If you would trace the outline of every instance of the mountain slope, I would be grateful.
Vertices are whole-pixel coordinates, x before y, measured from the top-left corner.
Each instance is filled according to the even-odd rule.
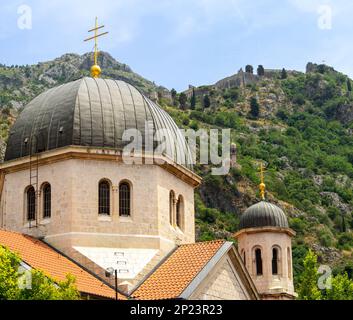
[[[87,53],[81,56],[76,54],[66,54],[52,61],[45,62],[30,66],[10,66],[0,65],[0,108],[11,107],[18,109],[22,107],[37,95],[47,89],[60,84],[77,79],[83,76],[88,76],[93,57],[91,53]],[[112,78],[127,81],[135,86],[150,97],[154,97],[158,91],[164,88],[158,87],[152,82],[145,79],[132,71],[130,67],[117,61],[109,54],[105,52],[101,52],[99,56],[99,64],[103,70],[102,75],[107,78]]]
[[[320,255],[321,262],[330,264],[338,271],[344,269],[352,273],[353,223],[353,124],[353,101],[351,80],[328,66],[309,64],[306,73],[278,70],[265,70],[260,76],[242,71],[211,86],[191,88],[182,94],[169,93],[166,89],[160,87],[132,72],[129,67],[116,61],[106,52],[99,57],[104,76],[124,80],[136,86],[143,92],[159,102],[172,116],[181,128],[232,128],[232,142],[237,144],[238,165],[226,176],[219,177],[210,175],[210,166],[196,166],[196,170],[205,180],[196,194],[197,239],[231,238],[238,227],[240,215],[246,208],[259,200],[258,189],[259,178],[257,173],[259,163],[264,162],[267,168],[266,179],[268,199],[283,208],[288,214],[291,227],[297,232],[293,248],[295,276],[299,274],[302,267],[302,259],[310,246]],[[23,106],[35,96],[50,87],[88,75],[91,54],[82,55],[68,54],[54,60],[32,66],[10,67],[0,66],[0,132],[3,152],[9,128]]]
[[[175,107],[168,109],[180,126],[196,128],[207,128],[211,127],[232,128],[232,141],[237,144],[238,167],[234,168],[228,176],[222,177],[211,176],[209,168],[204,166],[197,168],[199,174],[204,177],[204,182],[199,191],[196,202],[199,237],[203,239],[230,236],[236,231],[240,215],[245,208],[259,200],[257,186],[260,180],[257,173],[260,162],[264,162],[267,168],[266,179],[268,199],[281,207],[288,213],[290,225],[298,233],[293,242],[294,263],[296,277],[300,272],[302,259],[310,246],[319,254],[320,261],[331,265],[338,271],[344,269],[352,274],[353,220],[353,136],[352,111],[353,101],[351,81],[348,77],[327,66],[308,64],[306,73],[270,70],[261,76],[240,72],[211,86],[191,88],[184,93],[190,98],[180,111],[178,96],[174,101]]]

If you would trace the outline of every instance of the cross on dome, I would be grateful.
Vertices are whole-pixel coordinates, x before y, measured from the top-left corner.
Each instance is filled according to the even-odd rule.
[[[104,25],[100,26],[98,26],[98,19],[96,16],[95,24],[95,28],[92,29],[87,32],[94,32],[94,36],[88,38],[84,40],[86,42],[92,40],[96,41],[95,42],[94,49],[94,64],[91,68],[91,75],[93,78],[97,78],[99,77],[101,73],[101,69],[99,65],[98,64],[98,53],[99,55],[98,46],[98,37],[100,37],[108,34],[110,32],[106,32],[99,34],[98,35],[98,30],[99,30],[105,27]]]

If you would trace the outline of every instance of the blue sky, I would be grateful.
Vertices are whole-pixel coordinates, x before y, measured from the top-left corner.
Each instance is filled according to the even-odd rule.
[[[96,14],[111,34],[100,40],[100,49],[109,52],[119,61],[130,65],[134,71],[145,77],[171,89],[183,90],[190,84],[197,85],[210,84],[236,72],[247,64],[262,64],[267,68],[282,68],[304,70],[307,61],[320,62],[324,61],[338,70],[353,77],[353,1],[349,0],[168,0],[101,0],[97,1],[85,0],[1,0],[0,5],[1,18],[0,25],[0,62],[10,65],[15,64],[30,64],[53,59],[65,53],[72,52],[81,54],[91,50],[93,45],[81,41],[88,35],[87,30],[93,26]],[[32,29],[22,29],[18,28],[18,20],[22,16],[17,12],[20,5],[30,6],[32,13]]]

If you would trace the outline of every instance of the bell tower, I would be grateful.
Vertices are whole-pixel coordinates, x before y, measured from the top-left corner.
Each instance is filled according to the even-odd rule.
[[[269,300],[289,300],[294,299],[296,295],[294,291],[293,278],[292,255],[292,247],[291,240],[295,233],[292,229],[289,228],[287,218],[282,209],[266,201],[265,194],[264,171],[261,165],[261,176],[260,193],[262,201],[248,208],[241,217],[240,224],[240,231],[235,234],[238,244],[238,250],[248,271],[252,278],[262,299]]]

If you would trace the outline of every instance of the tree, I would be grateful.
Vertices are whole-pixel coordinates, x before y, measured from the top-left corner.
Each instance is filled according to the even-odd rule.
[[[14,300],[18,297],[19,293],[18,280],[18,268],[20,265],[20,260],[18,256],[12,253],[8,250],[0,246],[0,300]]]
[[[249,65],[246,65],[245,72],[246,70],[246,74],[247,73],[253,74],[253,66]]]
[[[171,95],[173,104],[175,106],[177,106],[177,91],[173,88],[171,91]]]
[[[318,288],[318,274],[317,261],[317,257],[310,249],[309,251],[304,259],[304,269],[299,279],[299,285],[297,288],[298,295],[298,299],[303,300],[321,300],[321,294]]]
[[[325,64],[321,64],[317,66],[317,71],[322,74],[324,74],[326,72],[327,68]]]
[[[343,274],[343,275],[339,274],[334,277],[331,278],[331,289],[327,289],[323,292],[323,296],[325,300],[353,300],[353,281],[349,279],[347,273]]]
[[[344,233],[347,231],[345,219],[345,215],[343,211],[342,210],[341,217],[341,232]]]
[[[304,269],[299,278],[299,284],[297,287],[298,299],[305,300],[353,300],[353,281],[349,278],[347,273],[337,275],[326,278],[326,284],[331,283],[327,288],[320,291],[318,287],[318,282],[319,278],[318,269],[317,257],[310,249],[309,251],[304,259]]]
[[[257,69],[257,72],[258,76],[264,76],[265,74],[265,70],[263,66],[261,65],[259,65]]]
[[[184,110],[186,109],[187,97],[185,93],[180,93],[179,98],[180,108]]]
[[[163,96],[162,97],[162,92],[160,91],[157,92],[158,100],[160,102]]]
[[[32,278],[31,289],[25,289],[21,290],[19,295],[18,300],[79,300],[79,295],[76,288],[74,284],[75,280],[72,276],[68,275],[65,281],[55,284],[53,280],[45,276],[42,272],[37,270],[32,270]]]
[[[283,68],[281,72],[281,78],[282,80],[287,79],[288,75],[287,76],[287,72],[285,68]]]
[[[195,109],[196,103],[195,89],[193,87],[192,95],[190,101],[190,103],[191,109]]]
[[[25,75],[28,79],[31,75],[31,70],[29,66],[27,65],[26,64],[25,71]]]
[[[205,95],[203,101],[204,108],[209,108],[211,105],[210,97],[207,95]]]
[[[260,110],[259,109],[259,104],[256,98],[257,97],[252,97],[250,101],[250,106],[251,108],[250,113],[252,117],[257,118],[259,115]]]
[[[350,79],[347,79],[347,89],[350,93],[352,90],[352,85]]]
[[[66,281],[56,282],[42,272],[37,270],[32,270],[28,271],[31,279],[31,288],[26,288],[25,284],[23,287],[19,286],[19,282],[21,274],[19,274],[19,269],[21,265],[21,261],[20,257],[9,250],[0,246],[0,300],[78,300],[80,296],[75,285],[75,280],[73,276],[67,275]]]
[[[10,116],[11,112],[11,108],[9,106],[5,106],[1,111],[2,114],[6,116]]]

